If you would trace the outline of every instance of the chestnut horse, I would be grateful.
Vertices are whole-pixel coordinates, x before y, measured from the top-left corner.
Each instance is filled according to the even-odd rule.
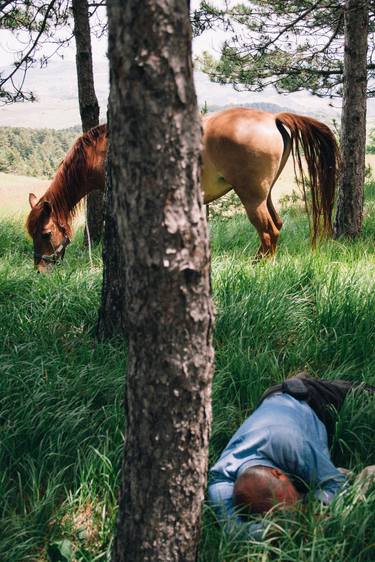
[[[26,227],[33,240],[35,265],[40,272],[48,271],[56,261],[63,258],[66,247],[72,238],[72,220],[80,202],[85,195],[94,190],[104,190],[105,176],[104,170],[107,147],[107,125],[99,125],[80,136],[68,152],[59,167],[46,193],[38,200],[34,193],[29,193],[29,201],[31,209],[26,221]]]
[[[258,253],[258,257],[274,254],[282,223],[271,201],[271,191],[292,150],[295,172],[305,189],[302,153],[306,161],[308,185],[311,191],[312,233],[313,245],[319,235],[329,235],[332,231],[332,216],[339,158],[339,151],[334,135],[328,126],[312,118],[288,113],[273,114],[253,109],[233,108],[209,115],[203,119],[203,161],[202,184],[205,203],[210,203],[234,188],[244,206],[250,221],[257,230],[261,243]],[[29,201],[32,208],[27,220],[27,229],[33,239],[35,264],[40,271],[49,268],[53,262],[62,256],[71,237],[71,220],[77,204],[84,195],[95,189],[104,189],[105,178],[104,171],[108,138],[106,125],[101,125],[82,135],[68,152],[46,193],[38,201],[34,194],[30,194]]]

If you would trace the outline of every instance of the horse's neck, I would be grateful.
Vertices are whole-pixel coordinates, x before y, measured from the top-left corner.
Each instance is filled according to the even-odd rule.
[[[83,198],[96,189],[96,185],[88,179],[85,177],[77,184],[76,188],[72,190],[72,196],[73,208],[80,202],[82,198]]]
[[[92,157],[87,159],[89,163],[84,165],[78,163],[74,153],[72,158],[67,157],[62,165],[62,168],[57,173],[45,195],[44,199],[55,201],[59,208],[63,210],[65,215],[70,216],[82,198],[92,191],[97,189],[104,190],[104,159],[102,166],[100,161],[93,159]]]
[[[69,214],[76,207],[81,200],[90,190],[86,189],[86,182],[82,182],[77,188],[70,189],[69,187],[64,185],[61,181],[53,181],[45,194],[44,199],[51,201],[56,200],[65,202],[61,206],[65,207]]]
[[[49,201],[55,209],[63,220],[69,223],[71,219],[72,215],[74,215],[75,209],[84,196],[86,196],[92,189],[85,177],[80,178],[73,182],[68,183],[66,176],[57,173],[50,186],[43,197],[43,199]]]
[[[86,195],[92,191],[92,189],[89,182],[85,180],[81,182],[77,185],[77,188],[72,190],[71,195],[72,198],[70,199],[71,203],[70,202],[71,206],[68,210],[73,210],[76,206]]]

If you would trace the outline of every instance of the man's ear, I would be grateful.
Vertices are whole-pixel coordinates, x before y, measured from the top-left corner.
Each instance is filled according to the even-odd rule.
[[[273,476],[279,480],[285,481],[289,481],[289,479],[287,475],[283,472],[277,468],[272,468],[271,472],[272,476]]]
[[[29,193],[29,203],[31,208],[35,207],[36,204],[38,199],[34,193]]]

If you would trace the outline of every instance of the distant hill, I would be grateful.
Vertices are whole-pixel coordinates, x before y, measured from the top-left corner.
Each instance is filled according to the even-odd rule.
[[[16,127],[0,127],[0,172],[37,177],[42,178],[42,177],[51,178],[73,142],[81,133],[81,126],[70,127],[70,128],[57,130],[45,128],[41,129],[36,129]]]
[[[0,106],[0,126],[45,127],[60,129],[65,129],[80,122],[75,60],[74,55],[71,60],[63,59],[55,59],[50,61],[46,67],[41,68],[37,67],[28,70],[25,87],[33,91],[37,98],[37,102],[31,103],[27,102]],[[268,107],[279,106],[275,111],[287,109],[300,114],[308,113],[328,122],[331,118],[339,116],[340,107],[332,107],[331,100],[310,95],[306,92],[297,92],[293,94],[278,94],[274,88],[268,86],[263,92],[237,91],[229,84],[221,84],[210,82],[209,77],[200,71],[194,71],[194,80],[199,106],[206,104],[214,108],[252,104],[269,104]],[[100,107],[100,120],[106,120],[107,103],[109,90],[108,65],[108,58],[97,55],[94,59],[95,87]]]
[[[280,105],[274,103],[260,102],[253,102],[251,103],[240,103],[236,105],[247,108],[252,108],[270,112],[275,113],[287,111],[288,113],[293,111],[288,107],[284,107]],[[213,112],[223,110],[234,106],[231,104],[227,104],[225,105],[208,105],[208,112]]]
[[[235,105],[243,107],[257,109],[268,112],[273,113],[287,112],[292,113],[296,113],[301,114],[301,110],[302,109],[298,108],[298,112],[289,107],[267,102],[254,102],[250,103],[240,103]],[[303,115],[309,115],[323,121],[330,121],[331,116],[324,112],[318,111],[303,111]],[[208,105],[207,108],[208,113],[219,111],[232,107],[233,107],[233,104],[219,105]]]

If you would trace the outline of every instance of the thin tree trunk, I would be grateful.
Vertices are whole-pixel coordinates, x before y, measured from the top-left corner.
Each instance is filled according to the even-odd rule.
[[[369,10],[368,0],[347,0],[345,7],[345,41],[343,102],[341,126],[342,173],[335,225],[335,238],[342,235],[353,237],[359,234],[362,228],[363,216],[365,166],[367,79],[367,61]]]
[[[108,2],[109,32],[109,52],[111,69],[110,130],[112,154],[113,195],[126,265],[127,309],[129,344],[126,406],[126,441],[118,522],[113,554],[113,562],[166,562],[170,561],[193,562],[196,557],[202,503],[206,479],[208,439],[210,422],[210,390],[213,364],[212,335],[213,312],[210,295],[207,229],[199,183],[200,167],[200,127],[192,74],[189,9],[187,0],[128,0],[125,5],[121,0]]]
[[[104,196],[102,191],[96,190],[87,194],[86,201],[86,222],[88,230],[92,243],[97,243],[101,241],[103,232],[104,200]],[[88,245],[88,235],[87,230],[85,227],[84,240],[85,245]]]
[[[119,239],[117,219],[117,215],[114,211],[112,171],[111,160],[111,141],[109,137],[106,167],[106,188],[104,202],[105,213],[104,218],[103,247],[103,274],[102,295],[97,330],[97,335],[99,340],[103,340],[114,337],[123,338],[126,336],[125,276],[126,271],[125,268],[123,242]]]
[[[91,41],[88,4],[87,0],[72,0],[72,4],[74,21],[74,33],[76,44],[76,60],[79,100],[80,111],[82,126],[84,132],[98,125],[99,121],[99,106],[95,92],[93,71]],[[86,218],[91,240],[96,243],[101,239],[103,224],[103,194],[99,191],[94,191],[87,195],[86,210]],[[87,233],[85,230],[85,242],[87,245]]]

